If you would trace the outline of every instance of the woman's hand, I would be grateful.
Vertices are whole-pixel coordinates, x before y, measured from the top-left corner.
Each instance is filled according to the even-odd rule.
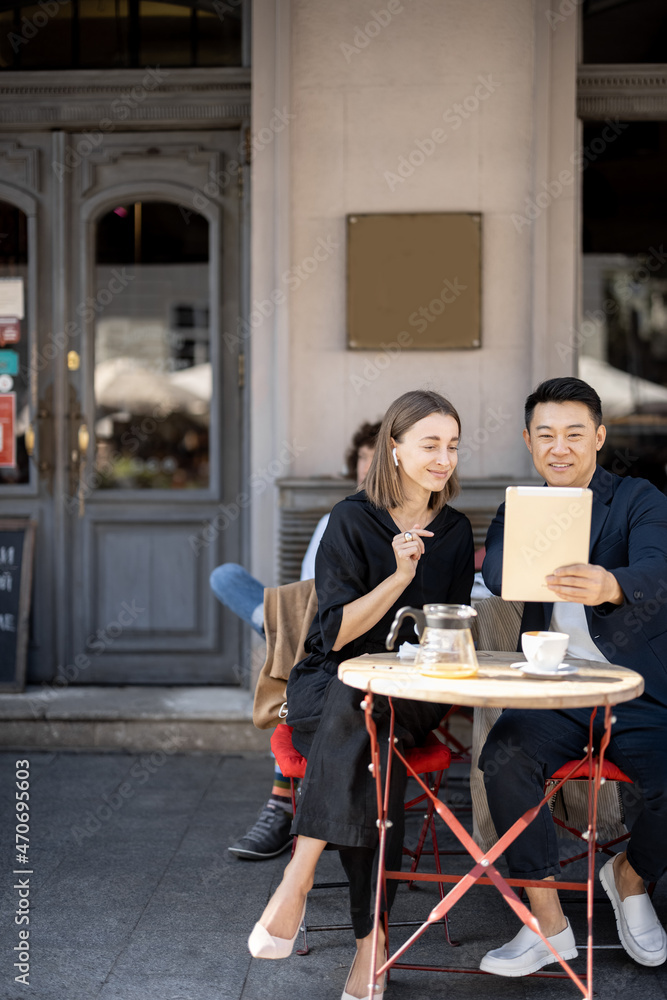
[[[424,552],[424,543],[422,538],[433,536],[433,532],[421,528],[417,523],[412,528],[393,537],[392,546],[398,568],[371,591],[344,606],[338,635],[332,649],[337,651],[350,642],[369,631],[398,600],[405,589],[414,577],[419,559]]]
[[[423,537],[433,537],[433,532],[423,529],[416,523],[412,528],[393,537],[392,544],[396,561],[397,568],[396,572],[398,577],[405,580],[405,586],[414,578],[418,562],[425,550]]]

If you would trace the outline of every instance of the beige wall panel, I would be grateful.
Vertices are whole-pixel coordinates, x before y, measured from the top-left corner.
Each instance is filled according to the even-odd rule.
[[[403,0],[402,7],[380,31],[363,46],[364,38],[357,33],[373,21],[373,11],[387,10],[387,3],[370,0],[348,0],[335,4],[309,0],[294,0],[293,11],[295,32],[293,55],[301,73],[313,84],[324,86],[358,87],[399,82],[404,86],[417,87],[455,74],[466,80],[479,72],[488,72],[490,61],[497,68],[516,69],[515,47],[519,41],[530,45],[532,30],[532,6],[530,0],[434,0]],[[356,46],[359,51],[349,51],[341,46]]]
[[[485,213],[512,213],[521,211],[531,182],[532,157],[532,89],[526,72],[517,77],[516,70],[513,76],[505,77],[498,73],[499,88],[480,107],[478,114],[480,134],[479,160],[480,210]]]
[[[346,152],[346,193],[350,211],[366,212],[391,211],[475,211],[479,203],[479,110],[466,121],[452,113],[452,122],[461,124],[456,128],[442,119],[455,102],[464,100],[469,92],[462,84],[454,86],[447,83],[440,87],[405,88],[396,86],[382,90],[372,87],[347,98],[345,146]],[[430,133],[440,128],[445,140],[434,144]],[[425,153],[423,148],[430,149],[433,142],[433,153]]]
[[[522,439],[522,433],[524,425],[523,408],[525,398],[530,388],[529,379],[529,357],[524,346],[516,348],[503,347],[487,350],[480,364],[480,384],[482,388],[481,418],[478,431],[471,431],[471,440],[480,444],[477,454],[478,470],[474,475],[505,480],[514,477],[528,481],[534,477],[528,452]],[[475,462],[469,464],[474,468]]]
[[[531,264],[531,239],[523,232],[518,232],[510,215],[490,212],[483,216],[482,307],[483,355],[489,350],[520,348],[525,353],[528,347],[526,343],[530,320],[530,304],[526,286]]]
[[[324,215],[339,219],[344,214],[346,177],[343,136],[344,131],[345,94],[342,90],[302,88],[295,91],[293,109],[296,117],[292,125],[292,168],[293,190],[298,193],[299,216],[305,218]]]

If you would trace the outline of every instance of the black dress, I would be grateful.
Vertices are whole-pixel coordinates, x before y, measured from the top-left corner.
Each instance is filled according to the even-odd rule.
[[[292,832],[322,840],[339,850],[350,882],[352,918],[356,938],[365,937],[372,928],[371,905],[372,868],[378,841],[375,783],[368,770],[370,745],[360,704],[363,694],[337,680],[338,663],[355,656],[385,651],[385,639],[397,610],[406,605],[419,607],[427,603],[469,603],[474,574],[474,550],[471,526],[466,516],[446,505],[428,526],[434,537],[424,539],[425,551],[419,561],[415,575],[393,607],[368,631],[336,652],[332,648],[340,628],[344,606],[373,590],[397,569],[391,541],[399,530],[387,511],[373,507],[363,490],[335,505],[316,554],[316,587],[319,607],[306,640],[307,656],[292,670],[287,688],[288,724],[294,727],[293,744],[309,760]],[[422,743],[427,733],[438,725],[448,706],[395,699],[395,734],[402,750]],[[407,777],[404,767],[393,764],[390,815],[393,823],[387,839],[387,868],[400,868],[403,834],[403,804]],[[386,749],[389,720],[387,699],[375,696],[373,709],[382,753]],[[416,641],[413,619],[406,620],[396,642]],[[397,884],[393,879],[389,885],[389,906]]]

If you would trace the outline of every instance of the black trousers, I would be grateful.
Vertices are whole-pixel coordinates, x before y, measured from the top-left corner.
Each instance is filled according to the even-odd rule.
[[[338,850],[350,884],[351,918],[356,938],[364,938],[372,929],[373,887],[379,841],[377,822],[377,801],[375,779],[368,769],[370,761],[370,739],[365,726],[364,713],[360,706],[364,693],[344,684],[334,677],[327,688],[321,720],[315,732],[302,732],[294,728],[293,745],[308,761],[292,833],[327,841],[330,847]],[[394,699],[396,744],[401,752],[422,743],[429,731],[437,726],[449,706],[398,699]],[[386,868],[400,871],[404,833],[404,803],[407,773],[401,762],[393,758],[388,815],[393,824],[387,831]],[[383,772],[386,767],[390,714],[388,699],[374,695],[373,717],[376,724]],[[397,881],[389,880],[384,908],[389,911],[397,888]]]
[[[582,757],[588,738],[590,709],[568,710],[505,710],[491,731],[480,756],[479,767],[483,770],[490,812],[499,837],[526,811],[542,799],[544,781],[566,762]],[[627,850],[628,860],[636,872],[647,881],[658,880],[667,869],[667,709],[642,698],[614,706],[613,712],[616,717],[606,757],[624,771],[643,795],[643,806],[634,824]],[[538,879],[561,873],[556,830],[546,805],[526,830],[507,848],[505,855],[512,877]],[[598,709],[594,726],[594,742],[597,749],[604,728],[604,710]]]

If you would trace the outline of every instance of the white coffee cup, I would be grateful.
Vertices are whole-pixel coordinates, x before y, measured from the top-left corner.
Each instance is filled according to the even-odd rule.
[[[522,633],[521,640],[523,652],[532,668],[546,672],[556,672],[566,654],[569,640],[569,634],[546,631],[531,631]]]

